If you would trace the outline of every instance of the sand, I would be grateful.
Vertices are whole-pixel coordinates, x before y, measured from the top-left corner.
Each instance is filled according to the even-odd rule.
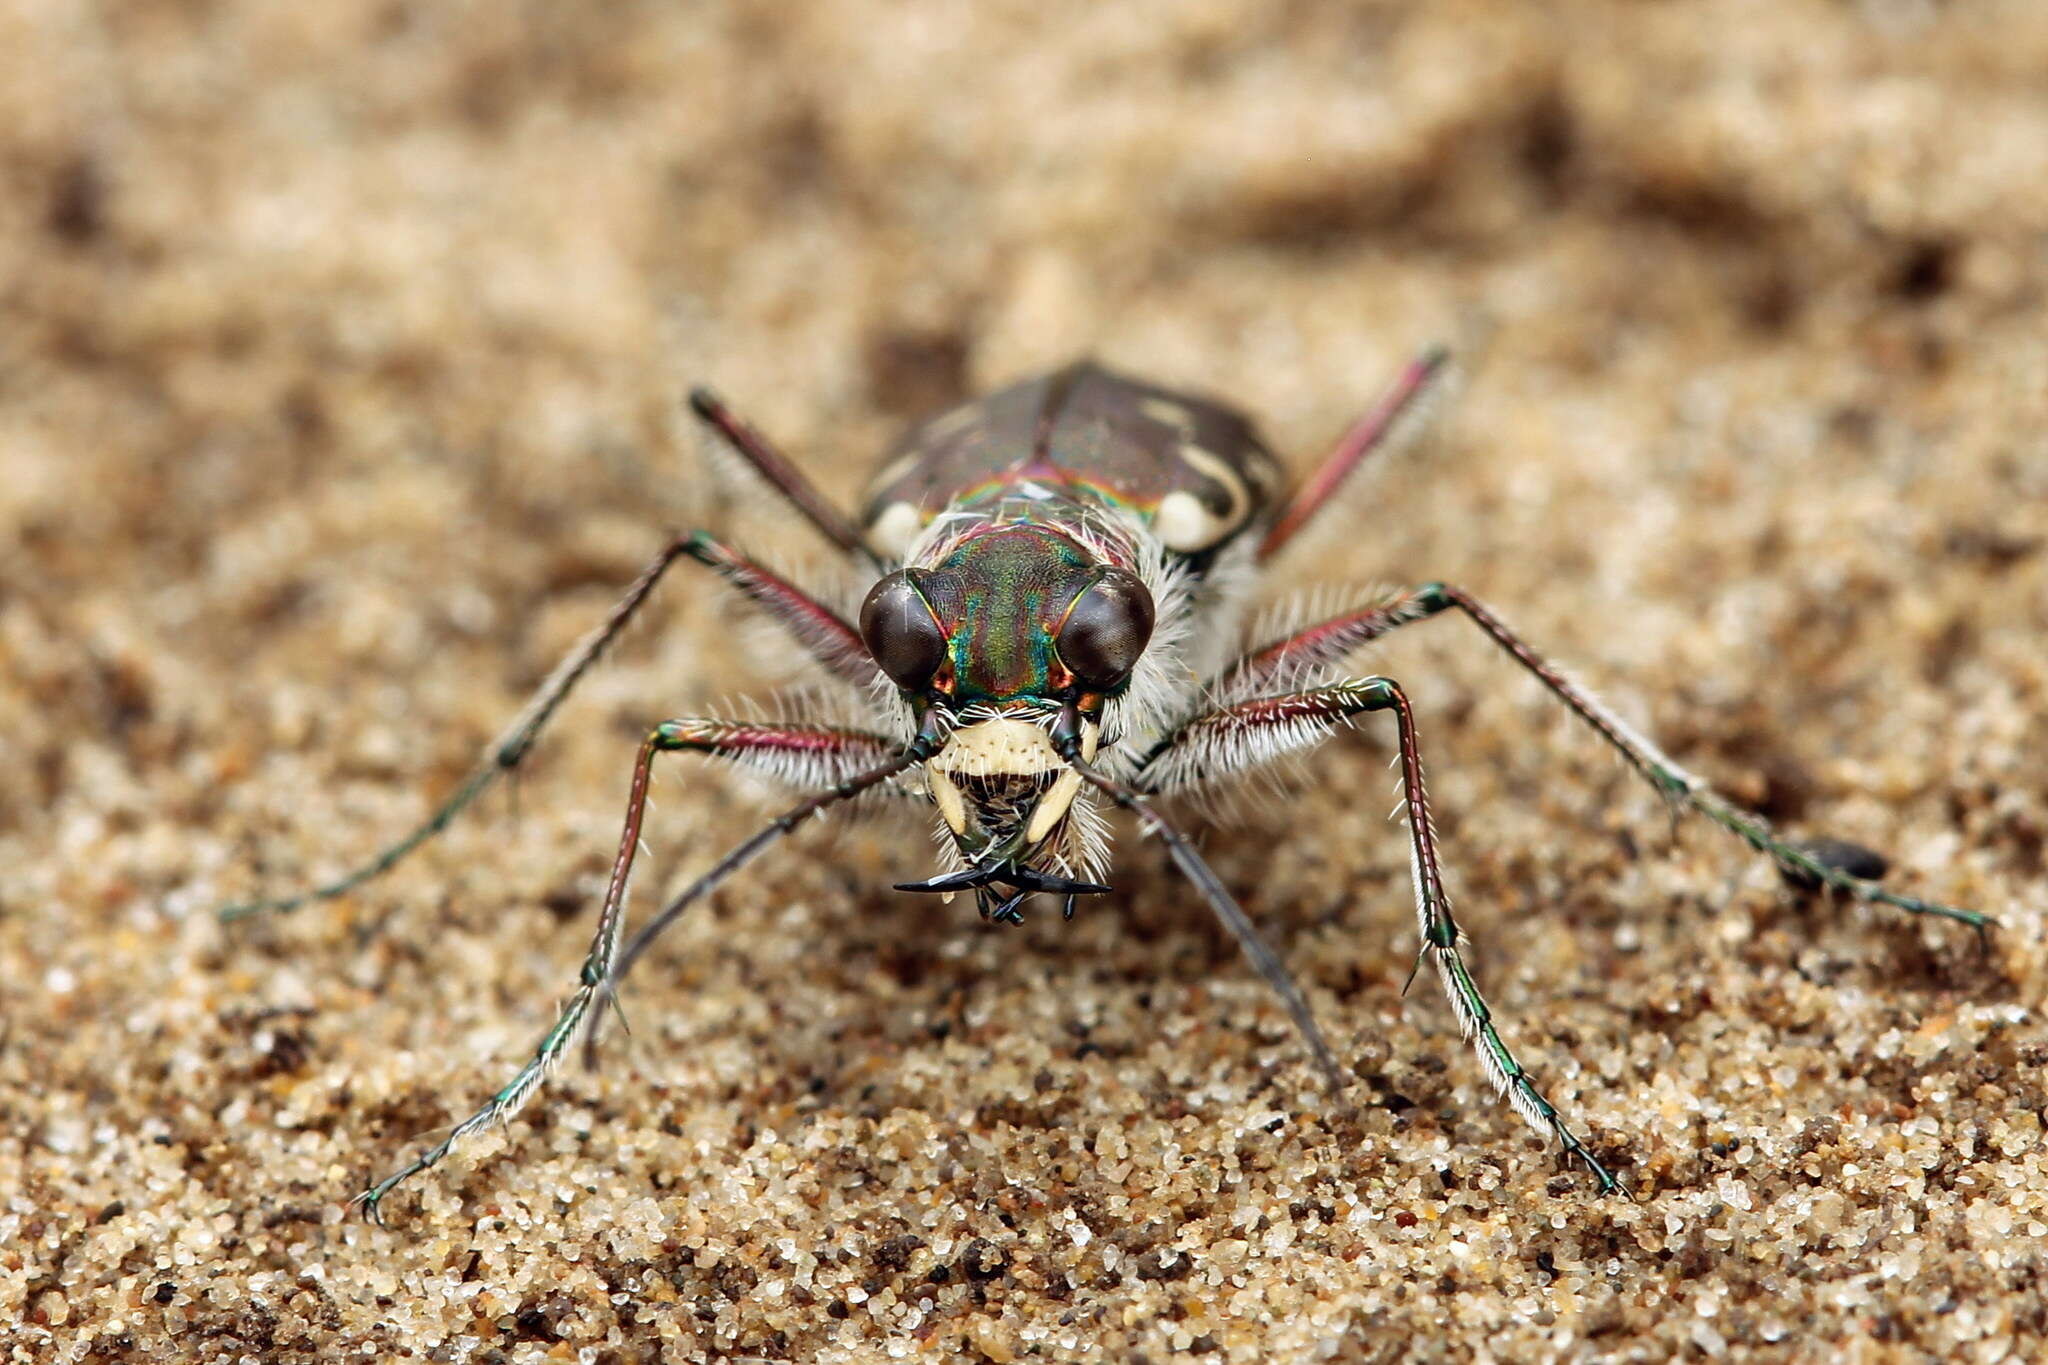
[[[1257,5],[29,5],[0,11],[0,1357],[9,1361],[1070,1360],[2026,1361],[2048,1352],[2043,741],[2048,741],[2047,12],[2031,3]],[[1124,828],[1114,896],[1006,929],[887,887],[934,867],[921,823],[813,828],[730,884],[642,964],[598,1074],[569,1067],[523,1117],[392,1196],[380,1230],[345,1204],[509,1077],[575,981],[641,733],[664,716],[738,712],[804,677],[693,570],[564,712],[521,780],[380,882],[297,915],[223,928],[219,904],[344,870],[419,819],[672,528],[706,524],[804,574],[831,576],[827,550],[786,514],[721,492],[678,396],[713,383],[847,503],[896,428],[917,414],[1081,352],[1242,404],[1299,472],[1417,349],[1441,340],[1461,362],[1429,435],[1272,576],[1275,596],[1442,579],[1468,586],[1702,774],[1790,829],[1884,849],[1896,888],[1996,914],[1996,935],[1792,894],[1736,842],[1695,820],[1674,831],[1655,796],[1460,623],[1420,625],[1361,662],[1412,691],[1472,959],[1521,1057],[1631,1190],[1607,1200],[1493,1096],[1430,981],[1402,996],[1415,938],[1384,727],[1329,747],[1284,798],[1253,793],[1202,844],[1298,975],[1357,1082],[1327,1097],[1279,1007],[1149,844]],[[762,819],[761,792],[681,759],[660,776],[639,913]]]

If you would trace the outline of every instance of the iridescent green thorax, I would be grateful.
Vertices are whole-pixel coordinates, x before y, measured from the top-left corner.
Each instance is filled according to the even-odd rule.
[[[914,581],[947,634],[952,698],[957,705],[1048,696],[1070,683],[1053,647],[1060,625],[1077,597],[1097,578],[1098,563],[1078,542],[1053,527],[1028,521],[995,523],[964,539],[931,567],[914,571]]]

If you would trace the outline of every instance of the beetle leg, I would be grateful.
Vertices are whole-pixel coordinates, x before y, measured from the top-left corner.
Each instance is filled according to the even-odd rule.
[[[1696,811],[1769,858],[1790,875],[1868,901],[1960,922],[1983,932],[1996,923],[1987,915],[1892,892],[1795,842],[1780,837],[1762,817],[1740,808],[1671,758],[1605,704],[1533,650],[1477,599],[1453,585],[1431,583],[1391,596],[1358,611],[1334,617],[1246,653],[1220,676],[1218,690],[1225,697],[1242,696],[1285,679],[1300,678],[1332,665],[1366,643],[1407,624],[1453,610],[1463,614],[1613,748],[1671,804]]]
[[[620,953],[629,878],[639,849],[652,763],[658,753],[691,751],[765,769],[785,778],[802,769],[826,789],[793,808],[730,854],[648,927],[657,929],[788,830],[827,806],[875,787],[919,761],[919,754],[880,736],[822,727],[763,725],[692,718],[667,721],[656,727],[641,745],[634,769],[624,826],[596,930],[579,975],[579,985],[524,1067],[482,1106],[401,1169],[356,1196],[366,1216],[381,1223],[380,1202],[400,1183],[438,1164],[460,1141],[512,1117],[531,1097],[580,1033],[594,1033],[598,1013],[615,996],[616,980],[652,935],[646,930]]]
[[[1427,960],[1437,968],[1465,1039],[1474,1042],[1488,1077],[1521,1115],[1547,1132],[1592,1172],[1602,1194],[1619,1188],[1619,1184],[1543,1096],[1500,1036],[1491,1012],[1460,950],[1465,939],[1455,920],[1444,887],[1410,704],[1404,692],[1390,679],[1376,677],[1244,702],[1205,714],[1184,725],[1147,759],[1136,780],[1149,791],[1164,791],[1310,747],[1360,713],[1390,709],[1396,716],[1413,885],[1422,943],[1417,965]]]
[[[851,522],[818,491],[796,466],[712,392],[702,387],[692,390],[689,400],[693,414],[716,430],[743,459],[821,534],[843,551],[860,556],[879,569],[880,561]]]
[[[1368,456],[1385,445],[1449,361],[1449,353],[1444,347],[1432,347],[1410,362],[1391,389],[1342,436],[1337,445],[1308,478],[1265,535],[1256,555],[1261,562],[1268,560],[1293,539],[1330,500]]]
[[[345,894],[383,874],[444,829],[502,775],[518,766],[562,703],[631,622],[673,563],[685,557],[711,568],[782,624],[823,667],[845,682],[865,689],[876,673],[858,634],[836,613],[806,593],[701,531],[673,539],[644,569],[598,627],[592,630],[557,664],[505,731],[493,739],[462,782],[421,824],[359,866],[335,880],[292,895],[227,906],[218,913],[224,921],[270,912],[285,912]]]
[[[714,571],[779,623],[828,673],[863,692],[881,676],[870,653],[854,626],[819,599],[701,530],[685,537],[685,554]]]
[[[228,906],[218,912],[221,919],[230,920],[272,911],[291,911],[310,903],[338,897],[379,876],[446,827],[500,775],[518,765],[558,707],[628,625],[674,562],[691,551],[691,537],[678,537],[665,546],[634,581],[601,624],[589,633],[559,662],[504,732],[494,739],[455,791],[420,825],[368,861],[338,879],[293,895]]]

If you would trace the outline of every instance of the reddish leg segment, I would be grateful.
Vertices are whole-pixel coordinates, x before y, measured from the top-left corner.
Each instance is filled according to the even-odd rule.
[[[864,690],[881,675],[856,630],[844,618],[810,594],[702,531],[687,536],[685,552],[698,562],[712,569],[778,622],[823,667],[840,680]]]
[[[1440,346],[1425,352],[1408,365],[1392,389],[1347,431],[1335,448],[1301,486],[1291,502],[1269,529],[1257,552],[1261,561],[1271,558],[1300,532],[1372,452],[1382,446],[1404,416],[1410,413],[1448,361],[1449,352]]]

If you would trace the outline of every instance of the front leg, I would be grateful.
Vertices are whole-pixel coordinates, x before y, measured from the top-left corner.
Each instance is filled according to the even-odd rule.
[[[1167,737],[1142,761],[1135,783],[1148,792],[1169,794],[1311,748],[1359,714],[1390,709],[1396,720],[1413,885],[1422,942],[1417,967],[1426,959],[1436,966],[1465,1038],[1474,1043],[1488,1076],[1519,1113],[1552,1136],[1591,1171],[1602,1194],[1617,1190],[1620,1185],[1541,1093],[1501,1037],[1490,1010],[1460,949],[1465,939],[1454,918],[1444,886],[1410,705],[1404,692],[1390,679],[1376,677],[1236,703],[1198,716]]]
[[[663,752],[695,752],[824,789],[770,828],[790,828],[823,806],[876,786],[910,765],[902,745],[875,734],[826,727],[758,724],[691,718],[667,721],[656,727],[642,744],[634,768],[624,826],[597,927],[580,972],[579,985],[526,1064],[514,1078],[434,1146],[356,1197],[368,1217],[381,1222],[381,1201],[400,1183],[437,1165],[465,1138],[511,1118],[531,1097],[576,1038],[595,1023],[594,1014],[609,998],[622,965],[620,947],[630,875],[638,852],[653,758]],[[722,867],[729,871],[745,859],[730,857]],[[745,857],[766,845],[749,843]],[[715,883],[699,882],[699,893]]]

